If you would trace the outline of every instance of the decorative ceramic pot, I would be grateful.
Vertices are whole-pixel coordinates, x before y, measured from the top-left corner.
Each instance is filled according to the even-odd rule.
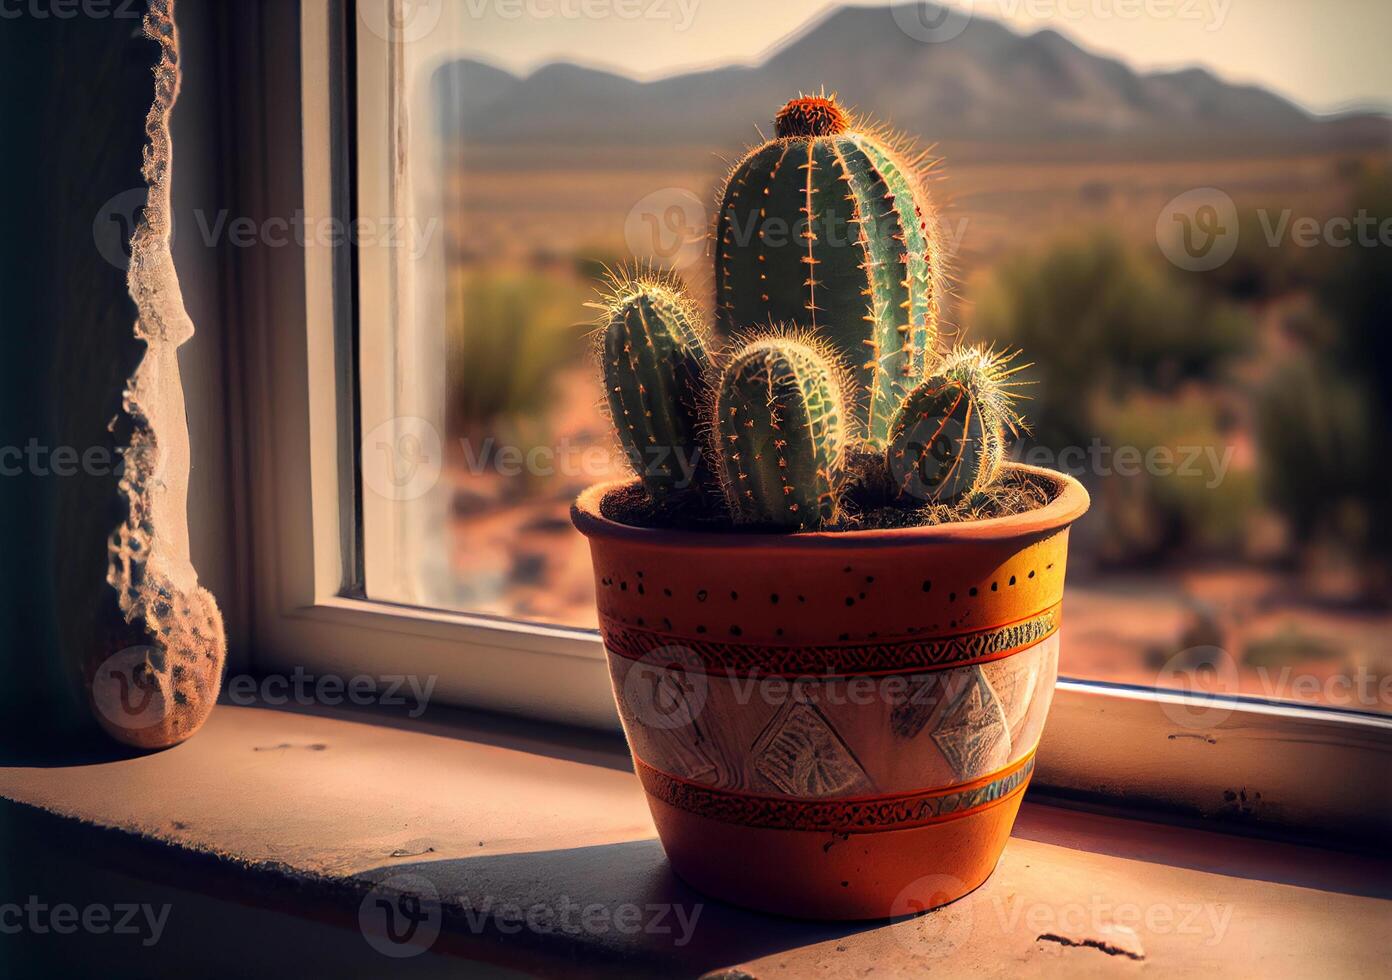
[[[1055,683],[1069,525],[1086,511],[1090,500],[1078,481],[1049,471],[1018,466],[1058,487],[1049,505],[1021,515],[941,526],[832,533],[700,533],[631,527],[603,517],[600,503],[619,483],[590,487],[573,507],[573,522],[591,541],[600,622],[619,712],[660,836],[675,872],[701,891],[736,904],[799,917],[835,919],[884,918],[932,908],[964,895],[988,879],[1003,850],[1027,784]]]

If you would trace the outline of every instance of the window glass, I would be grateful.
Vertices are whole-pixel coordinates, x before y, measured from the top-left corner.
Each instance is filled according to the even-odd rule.
[[[800,0],[646,0],[608,3],[497,2],[408,5],[409,17],[365,16],[361,31],[391,62],[359,77],[398,96],[404,160],[392,191],[410,212],[392,280],[395,333],[363,320],[363,382],[422,392],[423,406],[364,421],[364,494],[410,504],[415,515],[366,540],[370,595],[575,628],[595,626],[589,551],[568,520],[568,504],[586,484],[624,475],[589,359],[593,291],[604,270],[639,257],[678,273],[707,308],[712,279],[704,241],[720,179],[788,97],[821,87],[919,139],[941,162],[928,175],[955,284],[942,321],[971,338],[1024,348],[1033,430],[1014,449],[1015,459],[1070,471],[1090,488],[1094,509],[1074,528],[1062,669],[1074,677],[1245,693],[1371,711],[1392,709],[1392,629],[1387,455],[1376,450],[1390,412],[1386,329],[1392,309],[1392,184],[1389,130],[1392,78],[1379,45],[1392,31],[1392,6],[1368,4],[1335,19],[1316,6],[1166,5],[1124,16],[1106,5],[837,6]]]

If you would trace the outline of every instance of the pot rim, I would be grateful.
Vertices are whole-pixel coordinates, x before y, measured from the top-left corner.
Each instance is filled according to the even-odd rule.
[[[729,548],[802,549],[824,550],[916,546],[932,543],[984,542],[1015,539],[1063,530],[1084,514],[1090,506],[1090,496],[1080,482],[1067,474],[1039,467],[1007,462],[1005,469],[1047,480],[1057,486],[1059,493],[1044,507],[1009,516],[928,526],[842,531],[785,532],[699,531],[665,528],[648,528],[625,524],[605,517],[600,510],[603,499],[614,490],[637,483],[637,478],[592,484],[581,493],[571,507],[572,522],[588,538],[608,538],[658,546],[723,549]]]

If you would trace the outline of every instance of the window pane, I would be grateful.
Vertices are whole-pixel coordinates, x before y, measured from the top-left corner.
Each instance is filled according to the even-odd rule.
[[[942,163],[931,182],[956,285],[942,318],[971,338],[1024,348],[1034,431],[1015,446],[1014,459],[1071,471],[1091,489],[1094,510],[1074,529],[1063,672],[1088,679],[1230,691],[1373,711],[1392,709],[1387,456],[1372,449],[1390,414],[1385,328],[1392,305],[1392,150],[1387,117],[1367,112],[1334,120],[1318,114],[1387,99],[1389,80],[1372,45],[1392,27],[1387,9],[1369,5],[1335,23],[1312,8],[1274,18],[1234,5],[1219,32],[1206,17],[1033,16],[978,2],[973,13],[932,20],[920,4],[889,9],[780,0],[571,5],[538,2],[414,5],[414,20],[364,16],[359,67],[362,213],[407,216],[398,246],[361,242],[365,549],[370,596],[579,628],[595,626],[588,548],[568,523],[569,502],[587,484],[624,475],[589,360],[590,300],[603,269],[640,257],[677,272],[707,307],[712,283],[704,241],[719,180],[787,98],[819,85],[933,146]],[[1205,69],[1157,69],[1198,58]]]

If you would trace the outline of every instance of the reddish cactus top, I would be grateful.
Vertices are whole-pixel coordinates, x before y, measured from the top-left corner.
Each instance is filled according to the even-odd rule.
[[[789,101],[778,113],[775,120],[776,133],[778,137],[816,137],[840,134],[849,128],[850,120],[844,109],[837,104],[834,95],[830,97],[814,96],[805,96]]]

